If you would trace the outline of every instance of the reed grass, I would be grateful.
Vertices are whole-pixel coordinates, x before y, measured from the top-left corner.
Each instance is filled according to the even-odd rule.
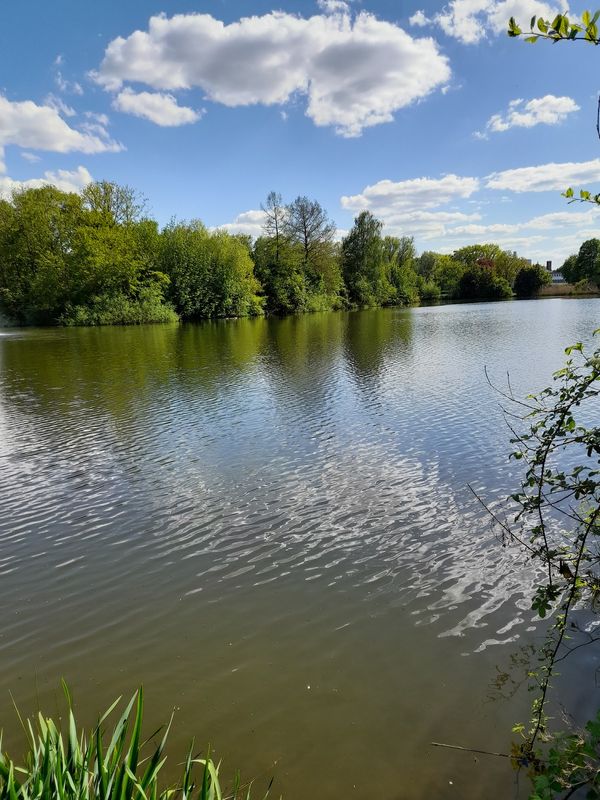
[[[19,717],[27,738],[27,751],[22,765],[17,765],[2,749],[0,737],[0,800],[251,800],[251,783],[241,787],[239,775],[235,776],[231,789],[226,792],[222,789],[219,773],[220,764],[213,761],[208,753],[204,758],[194,754],[193,741],[180,768],[180,779],[171,785],[161,785],[159,775],[166,761],[165,748],[172,721],[172,717],[157,744],[156,739],[161,732],[157,732],[147,741],[142,741],[142,729],[144,702],[142,688],[135,693],[114,725],[107,722],[120,704],[120,699],[114,702],[102,716],[94,729],[88,734],[78,729],[68,688],[64,685],[68,706],[68,730],[63,731],[53,720],[39,713],[34,722]],[[269,786],[263,799],[269,794]]]

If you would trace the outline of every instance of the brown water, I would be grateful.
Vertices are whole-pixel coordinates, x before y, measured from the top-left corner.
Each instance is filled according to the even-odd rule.
[[[236,767],[262,785],[273,774],[275,790],[289,800],[359,797],[394,799],[513,797],[516,782],[505,761],[431,748],[432,740],[505,751],[513,722],[526,716],[526,695],[502,701],[489,685],[515,652],[538,639],[528,607],[530,567],[502,547],[467,487],[469,481],[492,503],[518,485],[518,465],[508,463],[509,436],[483,369],[502,382],[508,369],[516,393],[542,387],[562,361],[564,345],[589,336],[600,321],[600,299],[542,301],[465,305],[125,329],[0,331],[0,717],[8,748],[20,745],[9,690],[24,711],[60,709],[60,677],[69,680],[82,721],[90,722],[115,696],[145,684],[150,728],[177,707],[172,750],[181,754],[192,734],[223,756],[225,776]]]

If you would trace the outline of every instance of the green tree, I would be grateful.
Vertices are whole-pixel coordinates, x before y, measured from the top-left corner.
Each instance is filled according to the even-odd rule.
[[[420,294],[420,289],[424,284],[419,282],[417,273],[415,269],[416,263],[416,251],[413,237],[404,236],[399,238],[388,236],[383,238],[383,252],[386,265],[385,284],[389,283],[393,290],[386,301],[401,304],[408,304],[418,302]]]
[[[405,236],[400,237],[386,236],[383,239],[383,250],[386,261],[390,264],[400,267],[408,267],[415,270],[416,255],[416,251],[413,237]]]
[[[254,266],[245,244],[236,237],[221,231],[216,231],[210,235],[212,268],[210,285],[214,299],[213,312],[205,316],[254,316],[263,313],[263,300],[259,295],[261,287],[254,274]]]
[[[588,280],[596,284],[600,284],[600,239],[595,238],[585,241],[581,246],[577,257],[576,266],[577,280]]]
[[[127,225],[139,221],[144,215],[147,204],[145,199],[131,187],[106,181],[88,183],[82,190],[81,195],[84,207],[100,216],[106,225]]]
[[[10,209],[3,203],[0,220],[0,295],[2,304],[9,315],[21,322],[52,323],[61,312],[72,293],[76,282],[79,229],[84,215],[81,199],[78,195],[65,193],[49,186],[13,194]]]
[[[591,239],[584,242],[581,246],[577,255],[573,254],[566,259],[561,268],[561,272],[563,276],[568,283],[576,283],[580,281],[589,281],[596,284],[600,284],[600,239]]]
[[[451,298],[458,296],[461,277],[465,271],[465,264],[455,260],[452,256],[444,254],[435,254],[436,256],[432,277],[434,282],[439,286],[442,293]]]
[[[464,247],[454,252],[452,258],[466,267],[478,265],[492,268],[495,274],[512,286],[519,270],[528,265],[527,261],[508,251],[503,250],[496,244],[491,243],[487,244],[477,244]]]
[[[482,262],[488,262],[488,265],[492,265],[495,260],[502,251],[498,245],[494,244],[474,244],[455,250],[452,256],[453,259],[467,267],[478,265]]]
[[[370,211],[363,211],[355,218],[353,226],[346,237],[342,241],[342,270],[350,302],[359,306],[367,306],[384,304],[390,301],[394,293],[388,275],[389,263],[386,263],[383,241],[381,236],[382,222],[374,217]]]
[[[436,282],[424,280],[421,276],[417,276],[417,288],[418,296],[421,300],[429,302],[436,302],[440,300],[442,296],[441,288]]]
[[[505,279],[495,274],[492,268],[484,266],[475,265],[466,268],[459,281],[458,288],[458,295],[461,299],[470,300],[496,300],[507,299],[512,296],[512,291],[510,286]]]
[[[340,283],[339,269],[334,255],[335,251],[333,244],[336,228],[321,205],[315,200],[310,200],[305,196],[300,196],[287,206],[283,224],[283,231],[290,243],[301,248],[304,274],[310,290],[317,293],[336,291]]]
[[[303,267],[303,255],[300,247],[291,243],[286,237],[280,237],[278,243],[274,237],[263,236],[258,238],[254,244],[253,255],[256,275],[262,286],[265,293],[267,310],[277,314],[283,314],[307,311],[309,306],[309,291]]]
[[[73,252],[71,280],[68,299],[58,318],[59,323],[68,325],[133,324],[176,321],[177,316],[165,301],[164,295],[169,283],[168,277],[160,271],[158,262],[159,236],[157,223],[147,219],[119,225],[104,216],[100,225],[95,210],[84,214],[82,223],[78,228]]]
[[[571,254],[564,262],[560,270],[566,282],[571,283],[576,283],[580,279],[578,273],[577,258],[577,254]]]
[[[439,256],[439,254],[429,251],[424,251],[416,260],[416,264],[415,266],[418,273],[420,275],[427,281],[434,279],[434,273]]]
[[[280,258],[280,250],[286,224],[287,216],[287,209],[283,202],[281,194],[272,190],[268,195],[265,204],[261,204],[261,208],[265,215],[265,221],[263,227],[264,235],[268,238],[272,239],[274,243],[274,262],[278,266]]]
[[[167,280],[157,267],[157,251],[158,233],[156,223],[150,220],[118,222],[113,214],[92,205],[80,195],[62,192],[50,186],[14,193],[10,203],[0,205],[0,302],[10,316],[21,322],[43,324],[97,324],[163,321],[174,318],[172,310],[165,305],[163,295]],[[113,198],[119,195],[118,187],[110,184]]]
[[[222,231],[210,232],[198,220],[190,223],[172,223],[166,227],[161,236],[159,263],[161,272],[170,278],[168,296],[179,313],[186,318],[244,316],[262,313],[263,302],[260,296],[260,285],[254,274],[253,264],[246,245],[238,238]]]
[[[539,265],[530,265],[522,268],[517,274],[514,284],[514,291],[518,297],[532,297],[539,293],[540,289],[551,282],[551,276],[548,271]]]

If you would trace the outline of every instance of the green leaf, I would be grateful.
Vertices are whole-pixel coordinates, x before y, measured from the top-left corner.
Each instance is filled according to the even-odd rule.
[[[519,36],[522,32],[520,28],[515,21],[514,17],[511,17],[509,21],[508,35],[512,37]]]

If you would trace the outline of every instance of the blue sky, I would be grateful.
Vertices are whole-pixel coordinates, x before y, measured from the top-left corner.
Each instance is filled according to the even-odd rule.
[[[384,220],[387,233],[414,235],[418,248],[445,251],[477,241],[495,241],[525,256],[557,264],[597,231],[597,211],[590,206],[566,204],[559,192],[570,185],[594,189],[600,182],[600,142],[595,132],[598,50],[583,43],[530,45],[507,38],[504,23],[513,14],[525,24],[534,12],[551,15],[560,8],[534,0],[453,0],[445,6],[428,1],[322,0],[318,2],[247,0],[164,1],[110,0],[92,4],[66,0],[34,0],[2,5],[0,31],[0,192],[46,180],[74,190],[93,177],[132,185],[147,197],[152,214],[159,220],[201,218],[207,225],[260,234],[260,203],[272,188],[289,200],[302,193],[318,199],[343,232],[365,207]]]

